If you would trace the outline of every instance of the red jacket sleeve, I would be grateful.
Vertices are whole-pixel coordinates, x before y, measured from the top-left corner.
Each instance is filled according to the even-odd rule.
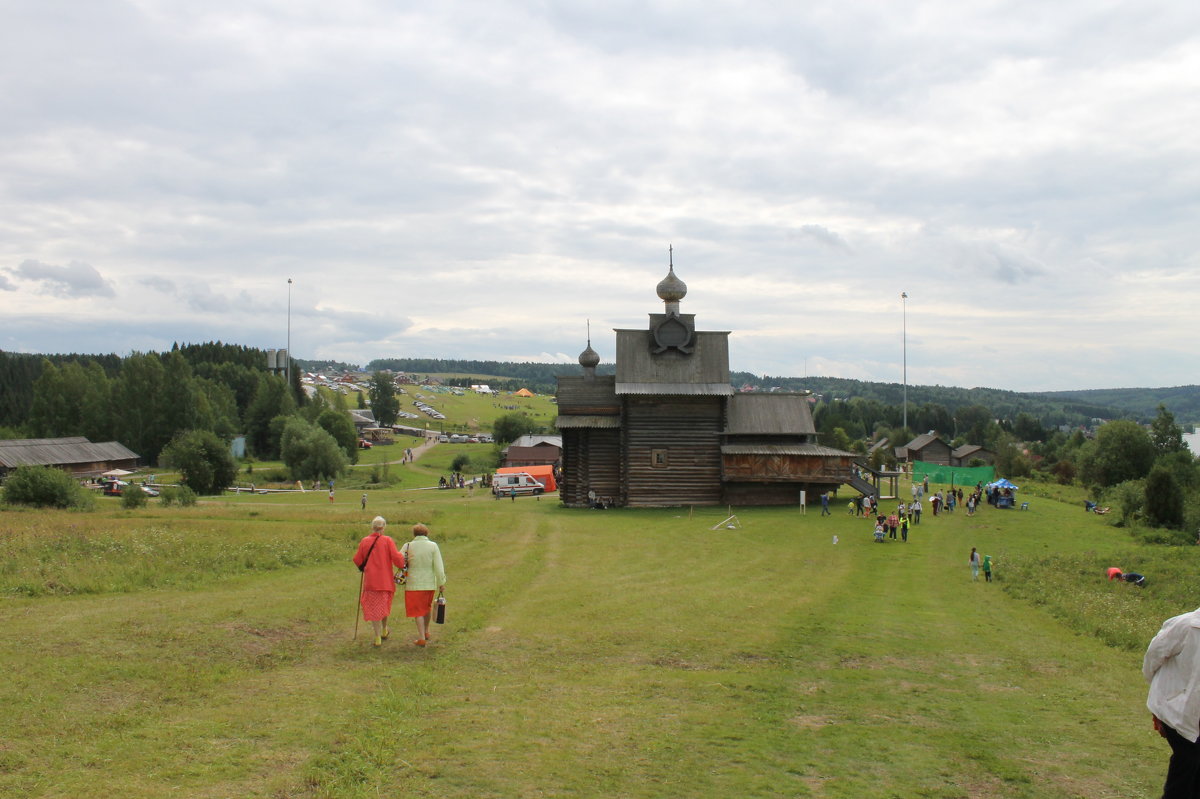
[[[363,588],[367,590],[394,592],[393,566],[397,568],[404,566],[404,557],[398,550],[393,539],[385,535],[380,535],[374,549],[371,553],[364,572]],[[365,537],[359,546],[359,554],[356,554],[355,562],[360,563],[374,540],[375,535]]]

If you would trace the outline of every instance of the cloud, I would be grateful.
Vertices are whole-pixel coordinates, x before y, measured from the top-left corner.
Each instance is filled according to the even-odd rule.
[[[94,297],[110,298],[117,296],[112,286],[92,265],[77,261],[72,261],[65,266],[46,264],[35,260],[27,259],[20,264],[14,273],[24,280],[39,284],[38,292],[68,299]]]
[[[908,290],[909,367],[931,379],[1032,388],[1100,387],[1145,374],[1164,383],[1194,382],[1186,352],[1172,352],[1154,372],[1137,344],[1191,340],[1187,310],[1199,302],[1200,231],[1191,217],[1200,182],[1194,121],[1200,108],[1200,5],[1157,0],[1138,7],[1065,0],[1052,6],[818,0],[786,7],[760,0],[714,4],[699,16],[675,2],[554,4],[506,0],[482,10],[460,0],[419,8],[366,0],[341,8],[217,0],[189,6],[96,3],[66,17],[45,3],[22,17],[22,37],[0,53],[8,115],[0,133],[0,263],[24,265],[0,273],[1,336],[38,352],[99,346],[125,350],[206,338],[282,347],[291,300],[293,352],[360,362],[393,355],[556,359],[583,349],[589,317],[597,351],[612,350],[609,328],[639,326],[663,305],[653,293],[673,243],[676,270],[690,288],[684,307],[703,328],[732,330],[737,369],[777,374],[822,368],[886,380],[901,373],[900,324],[899,293]],[[1102,358],[1093,319],[1111,319],[1120,308],[1123,348]],[[994,341],[1019,342],[1039,360],[974,358]],[[32,308],[49,315],[47,324],[11,330]],[[84,317],[79,297],[102,298]],[[1051,361],[1039,340],[1061,342]],[[80,252],[105,272],[71,261]]]
[[[161,293],[168,294],[177,294],[177,289],[175,283],[165,278],[155,275],[147,275],[140,278],[141,283]]]
[[[1029,255],[1014,248],[992,242],[976,242],[959,245],[958,265],[969,271],[984,274],[999,282],[1011,285],[1026,283],[1045,277],[1050,271],[1047,266]]]

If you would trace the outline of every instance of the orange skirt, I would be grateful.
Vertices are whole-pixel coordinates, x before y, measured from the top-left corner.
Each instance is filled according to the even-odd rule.
[[[390,617],[394,592],[364,589],[360,601],[363,611],[363,620],[368,621],[381,620]]]
[[[430,614],[435,593],[435,590],[407,590],[405,594],[406,613],[409,618],[413,618],[425,616]]]

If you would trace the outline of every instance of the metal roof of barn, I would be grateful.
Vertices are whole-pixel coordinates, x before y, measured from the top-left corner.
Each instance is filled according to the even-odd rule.
[[[21,439],[0,441],[0,465],[9,468],[25,465],[57,465],[136,460],[140,457],[118,442],[93,443],[84,437],[69,437],[54,439]]]

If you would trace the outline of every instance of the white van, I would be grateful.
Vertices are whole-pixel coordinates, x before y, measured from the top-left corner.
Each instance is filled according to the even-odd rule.
[[[518,494],[543,494],[546,486],[527,473],[498,473],[493,475],[492,482],[492,492],[497,498],[510,496]]]

